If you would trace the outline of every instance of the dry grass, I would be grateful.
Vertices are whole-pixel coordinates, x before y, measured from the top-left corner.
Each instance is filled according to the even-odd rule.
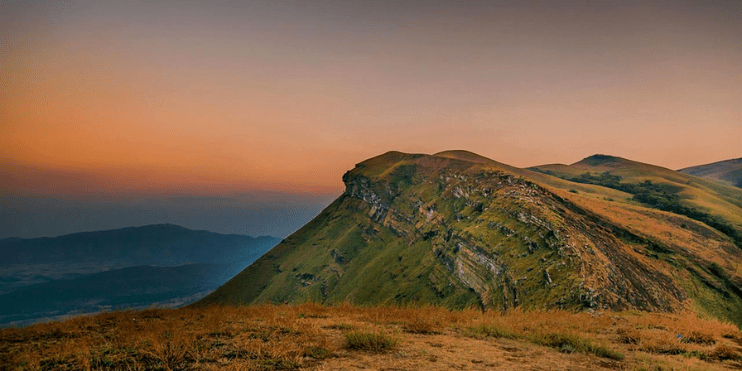
[[[21,367],[25,369],[146,369],[159,370],[216,369],[225,364],[240,364],[250,369],[291,369],[311,362],[313,358],[324,358],[335,350],[327,344],[327,339],[316,326],[299,318],[297,309],[268,306],[252,306],[239,308],[215,307],[206,309],[148,310],[137,312],[116,312],[29,327],[22,329],[5,329],[0,334],[0,364],[9,365],[6,369]],[[312,308],[300,308],[305,311]]]
[[[346,346],[348,349],[355,350],[361,350],[381,353],[395,350],[399,344],[399,340],[395,338],[382,333],[359,331],[355,331],[345,334]]]
[[[556,311],[531,312],[515,311],[504,313],[472,310],[454,311],[433,307],[416,308],[335,306],[327,307],[314,304],[279,306],[266,305],[235,307],[186,308],[174,310],[157,309],[108,313],[27,327],[0,330],[0,370],[214,370],[218,369],[281,370],[307,368],[332,369],[348,363],[374,365],[381,357],[392,366],[404,361],[408,368],[445,369],[442,359],[451,362],[465,356],[463,351],[443,355],[447,348],[460,347],[478,349],[487,343],[502,352],[501,362],[506,362],[509,349],[517,349],[537,355],[531,359],[513,358],[513,369],[528,364],[536,365],[547,362],[580,370],[580,364],[603,364],[605,368],[702,370],[742,367],[742,335],[735,326],[689,314],[677,315],[630,312],[593,314]],[[494,362],[465,359],[469,367],[485,369]],[[497,367],[508,370],[508,363],[500,363]],[[383,353],[394,353],[391,358]]]

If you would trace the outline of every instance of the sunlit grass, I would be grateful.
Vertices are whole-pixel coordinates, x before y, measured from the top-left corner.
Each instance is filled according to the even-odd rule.
[[[259,305],[238,307],[220,306],[171,310],[159,309],[107,313],[26,327],[0,329],[0,369],[45,370],[135,370],[242,369],[282,370],[312,367],[337,357],[354,357],[353,352],[382,353],[407,352],[407,337],[445,337],[456,342],[474,341],[515,342],[550,348],[562,353],[580,353],[622,363],[626,369],[640,369],[649,363],[669,368],[688,363],[700,365],[694,369],[709,369],[729,363],[740,364],[739,344],[742,335],[736,326],[714,320],[702,319],[693,314],[669,314],[634,312],[575,313],[563,311],[534,311],[484,312],[477,310],[452,311],[441,308],[358,307],[346,304],[335,306],[305,304],[296,306]]]

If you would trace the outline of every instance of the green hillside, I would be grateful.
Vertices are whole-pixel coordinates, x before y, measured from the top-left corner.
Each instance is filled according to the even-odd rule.
[[[678,170],[680,172],[702,178],[723,183],[724,184],[742,188],[742,158],[734,159],[716,162],[708,164],[690,167]]]
[[[358,304],[438,304],[453,308],[474,306],[484,308],[636,309],[654,311],[677,311],[689,309],[742,323],[742,276],[737,268],[742,259],[742,250],[734,245],[733,238],[699,220],[654,208],[633,199],[631,193],[597,184],[578,183],[566,179],[589,171],[619,173],[623,182],[684,183],[683,195],[697,195],[698,199],[684,196],[682,202],[723,201],[709,210],[737,231],[741,230],[734,216],[742,196],[732,189],[673,171],[620,159],[608,161],[593,158],[571,166],[549,166],[532,170],[514,168],[465,151],[448,151],[433,155],[392,152],[364,161],[343,176],[347,190],[321,214],[199,303],[298,303],[306,301],[333,303],[349,301]]]
[[[537,166],[529,169],[579,183],[592,184],[626,193],[626,197],[619,198],[646,206],[683,215],[702,222],[726,234],[742,249],[742,210],[742,190],[660,167],[632,161],[617,157],[602,155],[594,155],[572,165],[549,165]]]

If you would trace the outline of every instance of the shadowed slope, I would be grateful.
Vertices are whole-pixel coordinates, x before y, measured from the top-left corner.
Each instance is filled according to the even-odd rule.
[[[710,180],[717,181],[722,183],[740,188],[742,188],[742,158],[727,160],[708,164],[690,167],[678,170],[679,172]]]

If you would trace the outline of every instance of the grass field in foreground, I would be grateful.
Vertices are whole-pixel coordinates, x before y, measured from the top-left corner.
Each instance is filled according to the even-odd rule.
[[[632,312],[592,312],[537,311],[483,312],[475,310],[454,311],[433,307],[418,308],[335,306],[306,304],[295,306],[258,305],[238,307],[222,306],[113,312],[26,327],[0,330],[0,370],[209,370],[224,369],[247,370],[280,370],[303,369],[330,370],[362,368],[407,370],[422,369],[553,369],[700,370],[742,368],[742,334],[736,326],[691,315]]]

